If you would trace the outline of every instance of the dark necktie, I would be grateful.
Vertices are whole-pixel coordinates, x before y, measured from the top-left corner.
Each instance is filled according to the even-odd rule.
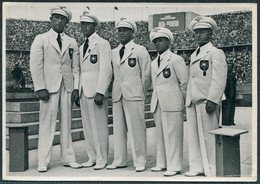
[[[62,48],[62,43],[60,34],[58,34],[57,41],[60,48],[61,50]]]
[[[121,60],[124,54],[124,52],[125,46],[123,45],[119,52],[120,58]]]
[[[200,51],[200,47],[199,47],[196,53],[196,57],[198,55]]]
[[[157,63],[158,61],[158,69],[160,65],[160,54],[158,57]]]
[[[89,45],[88,44],[88,40],[87,38],[84,44],[83,51],[83,58],[87,50]]]

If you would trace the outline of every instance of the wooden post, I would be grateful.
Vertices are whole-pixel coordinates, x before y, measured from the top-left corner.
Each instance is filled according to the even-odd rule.
[[[243,130],[231,128],[221,128],[208,132],[215,135],[216,141],[216,175],[219,176],[239,177],[241,175],[240,154],[240,142],[239,144],[240,139],[240,135],[248,132],[248,130]]]
[[[19,172],[24,171],[28,169],[28,127],[9,127],[9,137],[10,135],[9,144],[9,151],[10,155],[9,162],[9,171],[12,172]]]

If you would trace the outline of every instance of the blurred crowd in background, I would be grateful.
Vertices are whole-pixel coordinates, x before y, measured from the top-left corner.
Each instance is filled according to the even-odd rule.
[[[23,72],[26,84],[26,87],[31,88],[33,87],[32,81],[29,69],[29,51],[32,43],[36,35],[46,32],[50,29],[50,22],[41,21],[35,21],[20,19],[6,19],[6,80],[11,82],[12,78],[12,71],[17,63],[19,64]],[[213,37],[213,44],[218,47],[224,47],[228,46],[233,47],[243,44],[248,45],[252,45],[252,12],[243,11],[243,12],[224,13],[210,16],[218,23],[218,28]],[[245,46],[238,49],[228,49],[222,48],[227,56],[227,62],[234,63],[234,72],[236,76],[238,85],[246,83],[251,83],[252,79],[252,47]],[[193,34],[189,29],[182,31],[174,32],[174,41],[171,47],[172,51],[191,49],[196,47],[193,36]],[[110,42],[112,49],[116,47],[119,43],[116,38],[115,21],[109,21],[107,22],[102,22],[98,28],[97,33],[102,37]],[[148,23],[147,21],[138,21],[137,24],[138,31],[135,35],[134,41],[144,46],[148,49],[150,44],[149,38]],[[79,45],[80,46],[84,41],[84,36],[81,31],[80,24],[78,23],[72,22],[68,24],[65,32],[70,36],[76,39]],[[190,51],[188,52],[183,52],[182,55],[188,61]]]

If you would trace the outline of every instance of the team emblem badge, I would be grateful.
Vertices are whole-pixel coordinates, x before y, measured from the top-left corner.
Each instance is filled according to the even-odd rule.
[[[209,65],[209,61],[207,60],[201,60],[200,63],[200,68],[203,72],[203,76],[206,76],[206,72],[208,69]]]
[[[72,59],[73,53],[73,48],[69,48],[69,53],[70,59]]]
[[[134,67],[136,64],[136,58],[129,58],[128,60],[128,64],[130,67]]]
[[[97,62],[97,55],[91,55],[90,57],[90,61],[93,65],[94,64]]]
[[[171,72],[170,68],[167,68],[163,70],[163,75],[165,78],[169,78],[171,76]]]

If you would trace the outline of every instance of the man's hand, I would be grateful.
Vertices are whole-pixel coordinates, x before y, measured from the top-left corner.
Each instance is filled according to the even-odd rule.
[[[105,95],[98,93],[97,92],[94,98],[95,104],[98,105],[102,105],[103,104],[103,100],[104,96]]]
[[[80,106],[79,99],[79,90],[78,89],[74,89],[72,93],[71,98],[72,102],[75,102],[76,106]]]
[[[212,113],[216,108],[217,104],[209,100],[207,100],[206,105],[206,107],[205,108],[207,113]]]
[[[48,90],[46,89],[43,89],[36,91],[38,98],[43,101],[48,101],[50,96]]]

